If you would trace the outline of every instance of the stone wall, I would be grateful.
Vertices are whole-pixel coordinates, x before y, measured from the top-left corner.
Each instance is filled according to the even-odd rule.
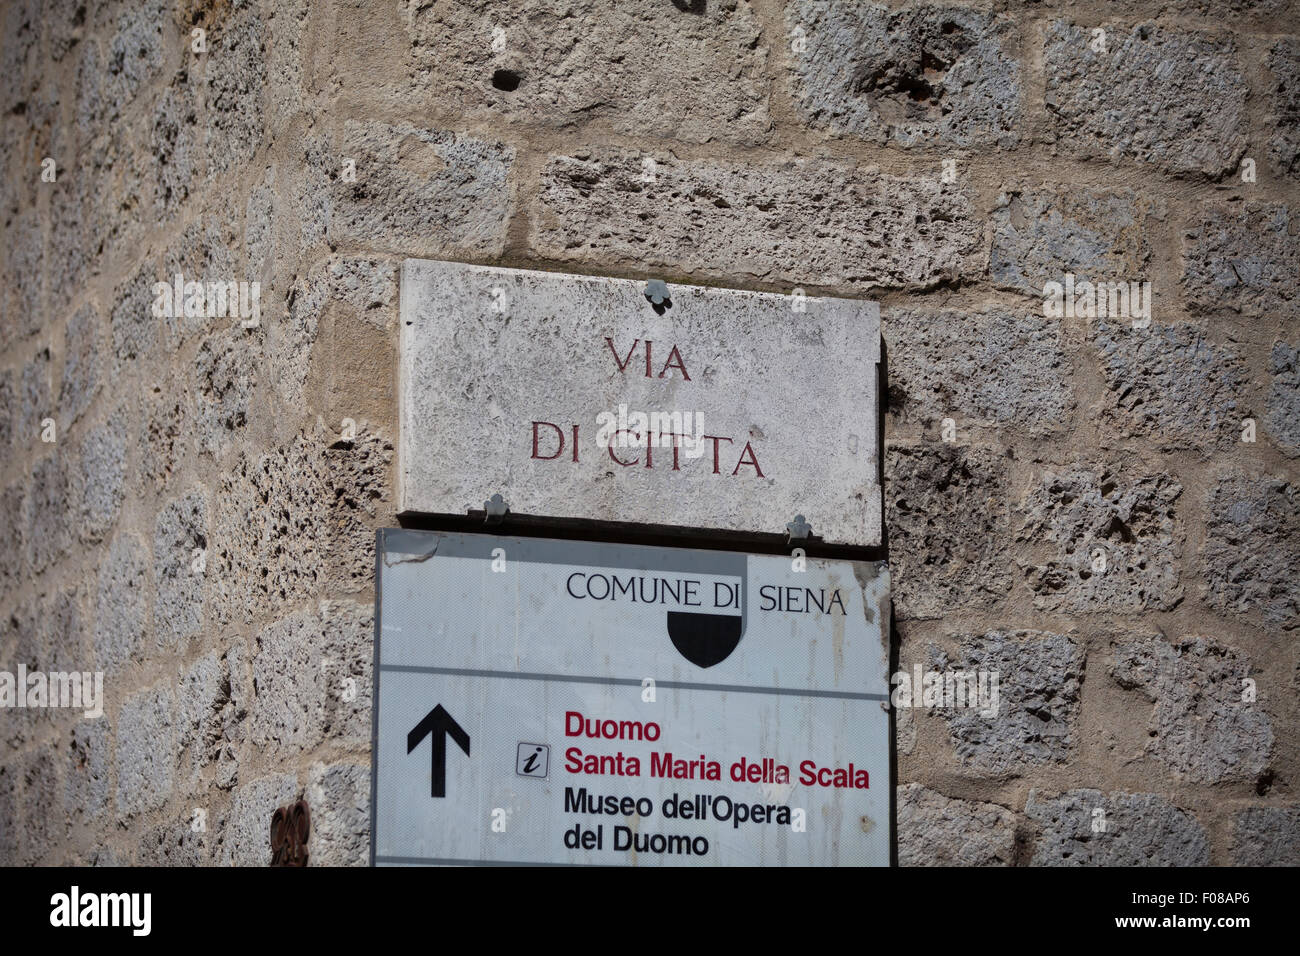
[[[896,710],[898,859],[902,864],[1299,863],[1300,521],[1300,5],[1286,0],[884,4],[839,0],[447,0],[138,0],[122,3],[16,0],[5,5],[0,66],[3,246],[0,264],[0,668],[103,670],[107,705],[99,721],[52,709],[0,711],[0,863],[265,864],[271,810],[304,794],[313,808],[313,861],[358,864],[367,860],[374,528],[395,525],[397,273],[405,256],[879,299],[887,348],[884,493],[900,667],[980,667],[1001,673],[1001,715],[992,721],[941,708]],[[261,322],[153,316],[154,282],[184,277],[261,282]],[[1151,283],[1150,320],[1044,314],[1044,287],[1065,277]]]

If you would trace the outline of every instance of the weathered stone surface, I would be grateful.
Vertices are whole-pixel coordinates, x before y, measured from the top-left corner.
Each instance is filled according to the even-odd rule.
[[[87,11],[83,0],[51,0],[42,5],[43,26],[48,28],[49,54],[54,61],[59,61],[82,40]]]
[[[215,34],[207,61],[205,112],[207,123],[205,138],[210,177],[250,159],[263,136],[267,74],[266,49],[267,31],[255,7],[247,6],[224,22],[219,33]]]
[[[76,508],[73,492],[73,482],[69,472],[70,464],[58,444],[49,446],[53,450],[34,464],[27,503],[30,553],[32,570],[38,573],[68,554],[72,541],[72,526]]]
[[[14,375],[11,370],[0,371],[0,449],[7,453],[11,444],[14,440],[19,413],[19,406],[17,392],[14,386]]]
[[[6,222],[6,243],[9,247],[5,286],[0,292],[0,302],[4,307],[3,331],[0,331],[0,342],[28,336],[40,329],[43,315],[45,267],[48,259],[45,249],[45,239],[40,217],[34,209],[28,209],[16,217],[12,225]]]
[[[63,849],[67,841],[69,822],[62,803],[62,783],[57,765],[48,751],[38,750],[25,753],[21,759],[23,783],[21,846],[20,859],[25,866],[49,865],[63,863]]]
[[[47,601],[41,615],[42,643],[45,652],[44,669],[51,671],[74,672],[91,672],[87,657],[89,621],[82,609],[87,596],[79,582],[55,592]],[[87,707],[81,709],[86,711],[93,706],[87,697]],[[93,694],[93,684],[84,693]]]
[[[193,189],[201,160],[198,149],[197,110],[193,87],[188,72],[181,72],[164,92],[154,110],[151,133],[154,188],[153,193],[154,208],[160,216],[170,216],[188,197]]]
[[[122,148],[112,136],[105,135],[83,148],[70,151],[59,170],[58,188],[50,196],[50,231],[48,257],[51,271],[70,287],[75,287],[89,276],[96,260],[115,238],[137,226],[138,214],[123,214],[122,210],[135,211],[144,194],[135,156],[121,153]]]
[[[898,859],[901,866],[1006,866],[1012,864],[1015,839],[1015,817],[1011,812],[995,804],[951,798],[914,783],[898,787],[896,800]]]
[[[186,785],[195,787],[202,769],[216,765],[214,784],[225,791],[234,786],[238,769],[237,748],[243,738],[248,705],[244,686],[242,645],[236,644],[223,654],[215,651],[203,657],[181,672],[177,691],[178,709],[178,745],[182,754],[182,768],[188,768]]]
[[[209,814],[206,817],[196,817],[193,809],[206,810],[206,808],[193,808],[189,814],[179,819],[150,828],[140,836],[135,863],[142,866],[178,866],[179,867],[209,866],[214,864],[214,833],[218,822]]]
[[[20,481],[7,486],[0,495],[0,538],[5,544],[0,550],[0,593],[13,590],[28,579],[27,570],[30,550],[26,522],[27,515],[26,484]]]
[[[1101,421],[1117,437],[1154,439],[1163,449],[1229,447],[1240,441],[1242,420],[1250,414],[1244,400],[1250,375],[1245,363],[1232,348],[1214,343],[1200,326],[1188,323],[1139,327],[1120,321],[1098,320],[1091,335],[1108,388],[1103,401]]]
[[[87,822],[97,821],[108,807],[110,798],[110,770],[112,762],[112,737],[108,719],[103,717],[96,719],[81,719],[76,722],[69,733],[69,762],[64,780],[64,802],[68,816]]]
[[[1150,279],[1152,252],[1151,237],[1166,214],[1162,202],[1124,190],[1097,190],[1066,186],[1036,189],[1021,186],[1005,188],[992,212],[993,234],[989,272],[995,285],[1043,297],[1046,282],[1064,283],[1067,272],[1073,274],[1076,282],[1118,281],[1135,282]]]
[[[398,268],[395,263],[371,258],[343,257],[316,264],[308,275],[299,279],[291,291],[288,318],[273,329],[269,350],[276,388],[285,401],[295,403],[301,400],[312,351],[322,324],[331,308],[342,308],[365,321],[385,325],[395,317],[398,299]]]
[[[1047,470],[1024,502],[1025,519],[1016,534],[1016,541],[1045,553],[1044,558],[1020,561],[1038,609],[1078,612],[1123,612],[1170,609],[1180,602],[1184,592],[1179,580],[1179,540],[1175,504],[1183,487],[1167,474],[1128,477],[1133,471],[1112,466],[1079,464]]]
[[[304,68],[303,43],[304,27],[311,9],[310,0],[272,0],[263,7],[272,11],[267,26],[270,36],[270,46],[267,64],[268,88],[267,123],[274,130],[282,130],[296,117],[311,110],[311,99],[304,88],[303,77]]]
[[[147,360],[160,344],[166,329],[166,320],[153,315],[154,296],[152,289],[157,280],[150,268],[144,267],[139,270],[125,283],[116,290],[116,301],[111,314],[112,338],[116,377],[131,374],[141,360]]]
[[[1245,150],[1248,131],[1247,98],[1248,85],[1241,71],[1233,39],[1179,31],[1145,22],[1128,30],[1116,25],[1106,25],[1104,53],[1093,29],[1057,20],[1048,27],[1044,57],[1047,109],[1054,121],[1062,151],[1079,158],[1103,156],[1136,160],[1175,174],[1198,174],[1215,179],[1234,169]]]
[[[889,412],[903,421],[917,423],[929,428],[938,428],[944,418],[953,418],[956,426],[1022,427],[1037,435],[1049,434],[1064,425],[1074,404],[1070,365],[1064,354],[1059,321],[995,308],[979,312],[948,310],[893,310],[884,317],[883,332],[889,347]],[[1004,360],[1014,354],[1016,362]]]
[[[461,4],[424,6],[403,17],[410,37],[416,88],[426,90],[445,108],[559,126],[590,122],[607,123],[623,133],[670,137],[692,143],[720,139],[756,142],[769,130],[767,62],[769,54],[752,2],[660,4],[649,0],[579,0],[563,11],[542,0],[526,0],[503,7],[481,0]]]
[[[312,765],[305,797],[312,812],[312,833],[309,845],[309,865],[332,866],[366,866],[369,862],[370,834],[370,767],[348,764]]]
[[[193,429],[197,448],[218,457],[246,424],[257,384],[257,367],[262,360],[261,349],[253,347],[260,334],[257,329],[245,329],[236,322],[215,332],[201,344],[195,362],[196,384]]]
[[[0,865],[9,866],[17,866],[19,862],[18,844],[21,827],[18,817],[19,802],[17,796],[17,764],[0,764]]]
[[[161,685],[123,700],[116,725],[116,807],[120,819],[127,819],[137,814],[161,808],[170,796],[173,788],[176,751],[174,705],[170,688]]]
[[[1201,206],[1200,219],[1184,232],[1182,283],[1189,305],[1203,313],[1229,309],[1250,316],[1270,317],[1295,316],[1300,310],[1295,276],[1300,273],[1300,224],[1283,204],[1244,202]]]
[[[892,446],[886,450],[884,496],[891,557],[891,595],[895,613],[901,618],[940,617],[957,609],[992,606],[1006,594],[1011,585],[1008,554],[1009,528],[1006,503],[1009,486],[1006,461],[991,450],[928,442],[914,447]]]
[[[299,792],[295,775],[278,773],[238,787],[235,791],[230,811],[224,829],[220,860],[223,866],[268,866],[272,855],[269,839],[269,823],[275,810],[296,800]]]
[[[66,425],[60,421],[52,402],[51,389],[51,356],[48,348],[40,348],[32,359],[24,364],[21,379],[21,403],[15,437],[19,448],[30,449],[41,447],[44,420],[48,418],[55,420],[58,427],[55,433],[57,439]]]
[[[85,305],[69,320],[64,337],[64,357],[58,406],[61,421],[65,427],[71,426],[86,410],[95,397],[100,382],[99,321],[93,306]]]
[[[138,536],[124,530],[115,537],[99,570],[94,633],[95,662],[99,669],[111,674],[121,669],[140,650],[142,636],[147,633],[149,622],[149,591],[151,560],[147,544]]]
[[[1233,820],[1232,847],[1232,861],[1235,866],[1300,866],[1300,806],[1284,807],[1251,807],[1239,812]]]
[[[102,54],[95,49],[95,40],[88,37],[79,75],[78,116],[86,132],[92,132],[119,118],[143,87],[160,74],[163,62],[164,34],[172,32],[166,4],[161,0],[145,0],[139,3],[126,5],[112,26],[114,31],[105,44]]]
[[[365,746],[370,740],[374,614],[369,605],[326,601],[311,611],[300,612],[263,630],[256,638],[249,726],[250,738],[260,750],[286,757],[312,750],[327,741],[344,745]]]
[[[1206,538],[1201,556],[1202,594],[1210,607],[1227,614],[1259,614],[1268,623],[1292,629],[1300,622],[1300,492],[1292,483],[1272,476],[1257,477],[1231,473],[1221,478],[1209,494],[1206,506]]]
[[[248,280],[258,280],[264,283],[271,270],[275,253],[277,194],[276,196],[276,171],[274,166],[267,166],[263,183],[250,192],[245,212],[244,242],[246,251]]]
[[[3,96],[3,109],[6,114],[24,102],[28,91],[28,68],[39,56],[39,42],[42,17],[41,4],[35,0],[6,4],[3,19],[3,44],[0,49],[0,92]]]
[[[689,161],[607,150],[597,155],[554,156],[542,170],[540,194],[533,211],[530,240],[534,252],[558,260],[625,264],[636,269],[669,268],[675,273],[717,277],[734,283],[738,275],[797,284],[924,289],[977,273],[981,235],[969,194],[960,186],[920,177],[897,177],[821,160],[791,160],[777,164]]]
[[[157,515],[154,538],[155,623],[159,646],[174,646],[199,633],[204,621],[203,592],[207,570],[195,571],[195,551],[203,551],[205,567],[207,562],[208,522],[204,489],[195,487],[182,496],[167,503]]]
[[[100,541],[112,526],[121,509],[125,494],[126,458],[125,439],[117,422],[111,421],[88,432],[77,448],[79,471],[73,478],[75,485],[74,493],[79,506],[78,532],[82,542],[93,543]]]
[[[401,510],[458,515],[483,508],[484,485],[503,491],[515,513],[779,534],[796,513],[804,513],[820,538],[835,543],[870,547],[881,542],[876,419],[879,310],[871,303],[835,298],[814,298],[792,317],[790,296],[673,284],[669,306],[653,307],[639,281],[406,260],[402,273],[400,392]],[[688,408],[666,424],[641,414]],[[809,481],[808,461],[820,462],[816,481]],[[795,389],[808,400],[801,406],[788,401]]]
[[[1263,424],[1281,451],[1289,457],[1300,457],[1300,349],[1278,341],[1272,348],[1269,364],[1269,371],[1272,376],[1266,411]]]
[[[1209,843],[1204,829],[1194,816],[1155,794],[1116,792],[1105,794],[1099,790],[1077,789],[1052,797],[1033,789],[1026,805],[1026,815],[1043,826],[1043,833],[1036,846],[1032,866],[1201,866],[1209,864]]]
[[[295,441],[261,456],[243,455],[222,482],[217,498],[215,554],[209,556],[209,569],[218,568],[212,581],[220,596],[214,605],[220,623],[252,619],[255,614],[278,611],[284,605],[316,594],[326,579],[352,591],[370,586],[374,570],[374,520],[377,502],[388,494],[392,443],[377,435],[359,433],[355,442],[334,441],[322,431],[300,434]],[[277,502],[274,512],[265,508],[268,500]]]
[[[0,618],[0,650],[8,664],[3,666],[15,673],[21,663],[29,673],[45,670],[49,665],[45,646],[46,630],[42,625],[42,609],[37,601],[29,600],[18,606],[11,605],[7,614]],[[11,708],[6,710],[4,720],[0,722],[0,740],[10,752],[15,752],[47,727],[54,712],[50,709]]]
[[[512,200],[508,177],[515,155],[512,147],[451,132],[403,125],[347,121],[338,140],[311,140],[304,147],[305,174],[299,177],[298,203],[303,243],[354,241],[408,254],[435,254],[455,251],[496,257],[502,252]],[[355,174],[351,182],[344,167],[345,159],[355,160]]]
[[[845,0],[800,0],[785,7],[786,35],[803,41],[804,51],[789,54],[793,70],[792,93],[803,114],[813,123],[847,131],[879,144],[1013,147],[1020,138],[1022,87],[1012,20],[956,5],[921,5],[893,12],[884,6]]]
[[[1266,61],[1274,83],[1267,90],[1269,109],[1264,126],[1273,133],[1268,142],[1268,155],[1271,167],[1276,174],[1293,178],[1300,176],[1300,39],[1293,36],[1280,38],[1270,50]]]
[[[1108,672],[1121,687],[1141,689],[1154,704],[1146,751],[1192,781],[1213,783],[1229,779],[1253,779],[1266,769],[1274,743],[1271,722],[1259,702],[1243,700],[1250,664],[1237,650],[1202,637],[1186,638],[1171,643],[1161,637],[1153,636],[1119,643]]]
[[[234,211],[218,207],[208,208],[205,215],[188,227],[165,257],[162,275],[174,283],[174,276],[179,273],[188,281],[215,282],[247,281],[251,279],[238,268],[238,233]],[[230,316],[228,298],[227,315],[220,317],[203,315],[187,316],[173,304],[174,315],[165,319],[154,320],[172,337],[183,338],[198,332],[240,326],[241,320]]]
[[[1035,631],[991,632],[981,635],[962,635],[958,656],[953,659],[935,645],[930,646],[930,668],[941,671],[987,671],[989,688],[994,674],[998,675],[997,715],[985,716],[991,701],[982,701],[980,708],[941,708],[958,758],[970,772],[995,775],[1015,775],[1037,766],[1066,763],[1074,756],[1085,660],[1084,649],[1066,636]]]
[[[145,492],[157,492],[169,487],[174,474],[180,467],[193,439],[193,430],[189,422],[190,407],[184,377],[174,372],[162,380],[154,383],[144,390],[141,399],[141,414],[142,424],[139,443],[139,473]]]

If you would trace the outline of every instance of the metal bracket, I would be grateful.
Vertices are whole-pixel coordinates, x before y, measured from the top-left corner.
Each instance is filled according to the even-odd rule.
[[[310,811],[304,799],[295,803],[275,810],[272,817],[270,832],[270,840],[273,853],[271,867],[305,867],[309,861],[308,843],[310,835]]]
[[[501,524],[510,509],[500,494],[496,493],[484,503],[485,513],[485,523],[489,525]]]
[[[806,522],[803,514],[798,514],[793,521],[786,525],[787,531],[787,543],[792,543],[796,541],[806,541],[809,537],[812,531],[811,525]]]

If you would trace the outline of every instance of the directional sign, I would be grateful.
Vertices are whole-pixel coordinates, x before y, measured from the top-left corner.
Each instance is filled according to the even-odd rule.
[[[882,563],[498,536],[386,530],[379,532],[372,853],[377,865],[472,863],[632,865],[888,865],[891,845],[888,711],[888,571]]]

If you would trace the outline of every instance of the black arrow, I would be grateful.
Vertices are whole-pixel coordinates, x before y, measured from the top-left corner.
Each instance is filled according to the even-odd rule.
[[[425,736],[432,735],[432,771],[431,796],[435,798],[445,798],[446,735],[450,735],[466,755],[470,756],[470,737],[439,703],[408,734],[408,755],[416,748]]]

